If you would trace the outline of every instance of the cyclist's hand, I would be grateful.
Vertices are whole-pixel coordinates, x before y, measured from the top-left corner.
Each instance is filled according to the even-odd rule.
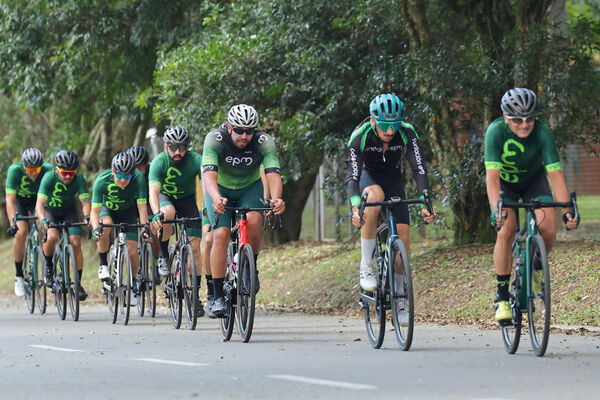
[[[43,230],[47,230],[49,226],[49,222],[45,219],[41,219],[40,224],[40,226]]]
[[[433,215],[431,214],[427,208],[428,207],[423,207],[421,211],[421,215],[426,223],[429,224],[434,222],[437,217],[437,211],[434,207],[433,210]]]
[[[8,236],[15,236],[18,230],[18,229],[17,225],[13,225],[9,227],[6,232]]]
[[[93,229],[92,234],[92,238],[96,241],[97,241],[102,237],[103,233],[103,229],[101,227],[97,227]]]
[[[87,225],[89,228],[90,224],[90,216],[88,215],[86,216],[84,216],[84,221]]]
[[[162,222],[164,218],[164,213],[161,211],[160,211],[152,216],[152,223],[154,224],[155,228],[157,231],[161,229],[162,227]]]
[[[285,202],[281,199],[277,198],[275,199],[271,199],[270,204],[273,208],[273,212],[275,215],[279,215],[283,213],[285,209]]]
[[[508,215],[508,212],[505,210],[503,210],[503,214],[501,219],[500,217],[499,219],[498,210],[492,210],[491,217],[491,222],[492,226],[496,227],[499,231],[504,225]]]
[[[359,213],[359,208],[357,207],[352,207],[352,223],[356,228],[360,228],[363,226],[364,222],[364,220],[360,218]]]
[[[570,212],[567,212],[563,214],[563,220],[566,226],[567,230],[572,230],[577,228],[579,224],[580,220],[578,219],[574,219]]]
[[[142,237],[147,241],[152,238],[152,234],[149,228],[148,227],[144,227],[142,231]]]
[[[212,205],[213,211],[218,214],[223,214],[225,211],[225,207],[228,201],[228,199],[223,197],[216,198]]]

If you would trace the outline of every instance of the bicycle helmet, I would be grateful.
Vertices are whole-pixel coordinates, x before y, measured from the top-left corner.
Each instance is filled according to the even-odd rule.
[[[244,104],[239,104],[231,107],[228,113],[227,119],[228,123],[235,127],[248,128],[256,128],[258,124],[258,115],[255,109],[251,106]]]
[[[145,147],[141,146],[133,146],[127,150],[127,153],[132,155],[134,157],[136,166],[137,166],[148,163],[149,158],[149,154]]]
[[[166,130],[163,136],[163,140],[165,144],[169,145],[170,144],[180,144],[189,145],[191,140],[191,136],[185,128],[177,126],[178,127],[172,127]]]
[[[540,111],[541,107],[536,95],[532,90],[525,88],[515,88],[507,91],[503,96],[501,100],[501,110],[508,116],[527,117],[535,114]]]
[[[73,152],[68,150],[61,150],[56,154],[55,158],[55,162],[56,166],[62,169],[67,170],[76,170],[79,164],[79,160],[77,155]]]
[[[380,94],[373,99],[370,104],[370,115],[377,121],[400,121],[403,117],[403,104],[396,94],[390,93],[392,94]]]
[[[112,160],[111,166],[115,173],[120,174],[129,175],[134,173],[136,166],[134,156],[128,153],[124,152],[120,152],[115,155]]]
[[[22,154],[22,162],[25,167],[32,168],[36,168],[41,166],[43,162],[43,156],[40,150],[33,148],[29,148],[24,150]]]

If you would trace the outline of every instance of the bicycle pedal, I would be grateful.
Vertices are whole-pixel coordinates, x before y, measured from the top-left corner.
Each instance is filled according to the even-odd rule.
[[[502,320],[498,321],[499,325],[502,327],[506,327],[513,326],[514,324],[512,320],[513,319],[504,319],[506,320]]]

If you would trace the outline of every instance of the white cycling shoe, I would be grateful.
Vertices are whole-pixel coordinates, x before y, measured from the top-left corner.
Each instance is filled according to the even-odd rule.
[[[377,287],[377,283],[375,278],[373,272],[372,266],[370,265],[365,266],[361,265],[360,270],[360,285],[363,290],[370,292],[374,291]]]
[[[101,265],[98,270],[98,278],[101,280],[106,280],[110,278],[110,273],[107,265]]]
[[[19,297],[23,297],[25,295],[24,278],[22,277],[15,277],[14,282],[14,291],[15,295]]]

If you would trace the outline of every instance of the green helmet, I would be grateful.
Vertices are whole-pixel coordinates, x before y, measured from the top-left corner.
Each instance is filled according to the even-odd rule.
[[[377,122],[390,121],[399,121],[403,119],[403,104],[396,94],[390,93],[392,94],[380,94],[373,99],[370,104],[370,114]]]

